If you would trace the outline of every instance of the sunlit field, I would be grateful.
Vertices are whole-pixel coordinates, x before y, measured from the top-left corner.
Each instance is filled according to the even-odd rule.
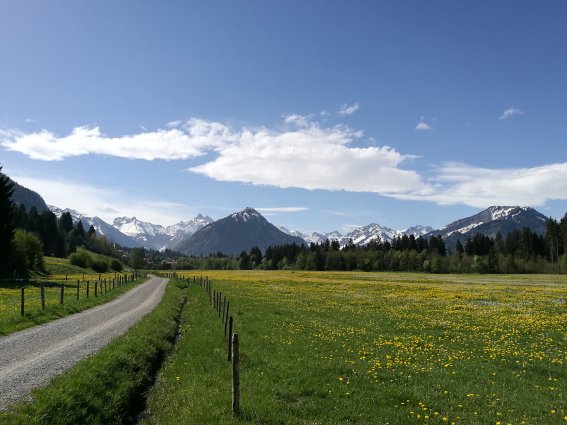
[[[202,289],[190,285],[190,300],[185,313],[182,336],[175,353],[167,363],[150,398],[147,423],[201,423],[208,418],[208,423],[315,424],[359,423],[378,424],[436,423],[445,424],[567,424],[567,279],[562,276],[446,275],[358,273],[210,271],[201,273],[208,276],[214,288],[228,297],[241,343],[242,416],[236,420],[230,413],[230,369],[226,357],[223,328]]]

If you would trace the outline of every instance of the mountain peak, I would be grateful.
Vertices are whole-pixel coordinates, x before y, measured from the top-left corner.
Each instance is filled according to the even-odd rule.
[[[245,222],[252,220],[264,219],[264,217],[257,211],[253,208],[249,207],[247,207],[241,211],[234,213],[229,217],[231,217],[237,220],[241,220]]]
[[[263,250],[270,246],[283,245],[290,243],[304,244],[303,239],[286,234],[267,221],[262,215],[253,208],[248,207],[241,211],[232,214],[201,229],[188,238],[184,240],[177,246],[177,250],[190,255],[208,254],[214,252],[220,252],[230,255],[237,254],[243,251],[249,251],[252,247],[256,246]]]

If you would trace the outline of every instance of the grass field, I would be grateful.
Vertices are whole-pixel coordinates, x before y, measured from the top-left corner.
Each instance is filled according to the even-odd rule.
[[[242,417],[235,419],[230,412],[230,372],[222,326],[203,291],[191,284],[189,302],[182,319],[182,334],[174,354],[166,363],[151,394],[146,424],[208,423],[221,424],[244,423],[273,424],[406,424],[411,423],[470,424],[567,424],[567,279],[562,276],[492,276],[359,273],[275,272],[232,271],[228,272],[206,272],[215,289],[228,296],[241,344]]]

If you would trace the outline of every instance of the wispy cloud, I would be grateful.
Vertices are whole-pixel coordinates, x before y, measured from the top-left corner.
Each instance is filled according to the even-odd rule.
[[[475,207],[482,208],[494,205],[523,205],[540,206],[551,200],[567,200],[567,186],[563,183],[567,178],[567,163],[559,163],[527,168],[508,168],[494,169],[475,167],[466,164],[448,163],[439,168],[430,182],[434,188],[432,192],[424,195],[400,194],[392,195],[400,199],[407,199],[431,201],[441,204],[463,204]]]
[[[416,125],[415,130],[421,131],[425,131],[432,130],[433,128],[433,127],[423,121],[421,121]]]
[[[209,149],[231,141],[227,126],[219,123],[192,118],[180,128],[159,129],[154,131],[144,131],[140,133],[118,137],[109,137],[102,134],[100,128],[83,126],[74,128],[70,134],[62,137],[46,130],[33,133],[26,133],[15,130],[3,132],[1,144],[8,150],[20,152],[34,159],[50,161],[63,159],[68,157],[92,154],[108,155],[125,158],[149,160],[160,159],[164,160],[185,159],[202,155]]]
[[[510,107],[504,111],[503,112],[499,117],[500,120],[504,120],[516,115],[520,115],[524,114],[524,111],[523,111],[518,108],[514,107]]]
[[[420,131],[428,131],[433,130],[432,124],[428,124],[426,118],[423,116],[421,116],[415,128],[415,130]],[[428,121],[432,122],[436,121],[436,118],[432,118],[434,119]]]
[[[293,125],[299,127],[307,127],[311,125],[312,123],[313,115],[288,114],[285,114],[281,116],[283,117],[285,123],[291,125]]]
[[[97,187],[89,185],[61,180],[31,177],[23,175],[11,175],[11,178],[26,187],[40,193],[47,203],[62,208],[74,209],[89,216],[97,216],[110,223],[116,216],[125,216],[129,217],[136,216],[142,220],[164,225],[172,224],[192,217],[196,212],[186,205],[159,199],[142,199],[134,198],[121,191]],[[142,210],[143,217],[139,215]]]
[[[265,213],[289,213],[300,212],[309,210],[309,208],[305,207],[258,207],[260,208],[256,208],[256,210],[264,214]]]
[[[359,108],[360,107],[358,102],[356,102],[352,104],[353,105],[343,104],[339,105],[339,109],[336,113],[341,116],[346,116],[353,115]]]

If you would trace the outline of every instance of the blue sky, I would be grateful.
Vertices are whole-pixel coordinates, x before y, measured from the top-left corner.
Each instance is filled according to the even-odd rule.
[[[0,164],[9,176],[42,194],[47,202],[108,220],[123,215],[166,225],[203,213],[218,219],[249,205],[259,209],[275,224],[306,231],[344,231],[374,222],[399,230],[418,223],[438,227],[492,205],[530,205],[558,219],[567,211],[567,2],[561,1],[530,2],[526,1],[234,1],[4,1],[0,3]]]

